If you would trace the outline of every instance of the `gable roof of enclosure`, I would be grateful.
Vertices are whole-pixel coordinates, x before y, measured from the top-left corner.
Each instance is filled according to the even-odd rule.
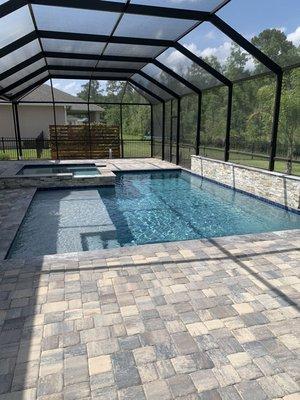
[[[7,100],[17,100],[50,78],[101,80],[123,80],[129,82],[152,103],[177,98],[190,92],[200,93],[206,88],[218,85],[232,86],[231,80],[201,58],[185,45],[184,38],[204,23],[212,24],[250,54],[268,70],[278,75],[282,73],[281,67],[222,20],[215,13],[231,0],[183,0],[179,2],[172,0],[103,0],[99,1],[89,0],[0,0],[0,96]],[[170,52],[182,60],[182,67],[175,69]],[[192,80],[186,72],[187,68],[193,68],[196,78]]]

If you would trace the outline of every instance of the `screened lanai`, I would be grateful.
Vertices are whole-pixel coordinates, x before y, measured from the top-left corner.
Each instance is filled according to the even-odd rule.
[[[135,106],[149,109],[147,116],[149,131],[149,147],[136,146],[135,153],[128,152],[129,156],[156,157],[189,167],[191,155],[201,155],[281,172],[287,162],[293,166],[293,173],[299,174],[300,135],[296,92],[299,87],[300,43],[287,37],[285,49],[282,38],[279,45],[267,46],[281,32],[275,22],[266,23],[264,32],[271,31],[272,35],[250,37],[232,17],[239,7],[254,20],[257,14],[256,2],[244,6],[233,0],[190,0],[178,1],[170,0],[84,1],[52,0],[0,1],[0,58],[0,95],[4,102],[12,103],[14,123],[19,152],[22,152],[22,130],[20,126],[19,106],[26,103],[26,97],[46,81],[52,88],[53,124],[56,125],[56,108],[59,102],[55,97],[53,89],[55,80],[83,80],[87,85],[86,111],[89,128],[91,124],[90,109],[91,104],[104,105],[92,97],[93,82],[105,81],[121,83],[121,99],[106,101],[106,106],[117,107],[122,149],[121,156],[125,155],[122,134],[123,107]],[[291,6],[282,8],[283,21],[299,10],[299,3],[290,0]],[[266,1],[260,12],[267,20],[272,7],[272,1]],[[222,40],[222,46],[212,47],[206,45],[211,38]],[[131,88],[137,96],[127,102],[125,93]],[[147,141],[147,127],[143,139]]]

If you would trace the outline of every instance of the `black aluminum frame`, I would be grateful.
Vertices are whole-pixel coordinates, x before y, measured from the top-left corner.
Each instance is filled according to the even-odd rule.
[[[102,72],[137,73],[176,99],[179,105],[178,122],[180,128],[180,96],[172,90],[140,70],[100,68],[49,66],[47,62],[47,57],[60,58],[88,59],[97,61],[106,60],[139,62],[147,64],[152,63],[194,92],[198,94],[198,117],[196,141],[196,154],[199,154],[201,122],[201,107],[202,91],[194,85],[161,63],[156,58],[134,57],[125,57],[83,54],[84,55],[44,51],[41,42],[42,38],[68,39],[82,41],[93,41],[110,43],[137,44],[148,46],[158,46],[164,48],[174,48],[212,75],[220,82],[228,87],[228,101],[224,160],[228,162],[230,147],[230,133],[232,106],[233,82],[186,48],[177,41],[154,39],[146,39],[135,37],[118,37],[113,34],[121,19],[119,18],[110,36],[104,35],[82,34],[66,32],[57,32],[38,30],[32,10],[32,4],[36,4],[93,10],[117,12],[121,15],[128,14],[143,15],[183,19],[197,21],[195,27],[204,21],[208,21],[259,61],[270,71],[276,75],[276,90],[270,151],[269,169],[274,170],[281,98],[283,69],[275,62],[214,13],[231,0],[224,0],[216,10],[208,12],[147,5],[131,4],[128,0],[124,3],[104,0],[97,2],[90,0],[60,0],[59,5],[56,0],[10,0],[0,6],[0,18],[12,13],[22,7],[28,5],[31,13],[35,29],[34,31],[0,49],[0,57],[4,56],[34,40],[39,40],[41,52],[4,72],[0,76],[0,80],[4,79],[44,57],[46,65],[3,89],[0,90],[0,98],[11,101],[14,105],[14,120],[17,126],[17,105],[21,98],[46,81],[51,77],[51,86],[53,95],[52,78],[83,79],[88,79],[88,76],[77,74],[64,76],[63,71],[86,72],[91,72],[90,82],[94,79],[101,80],[97,76],[93,78],[93,73]],[[157,101],[163,103],[163,121],[165,117],[165,101],[143,85],[127,77],[123,79],[119,78],[106,76],[103,80],[125,80]],[[46,71],[50,72],[48,77],[43,78],[12,96],[7,93],[22,84]],[[179,149],[180,129],[177,129],[177,150]],[[51,69],[62,71],[61,75],[51,73]],[[176,160],[179,161],[179,151],[177,151]],[[164,147],[164,134],[163,136],[163,149]],[[164,157],[164,149],[161,157]],[[88,107],[90,103],[88,98]]]

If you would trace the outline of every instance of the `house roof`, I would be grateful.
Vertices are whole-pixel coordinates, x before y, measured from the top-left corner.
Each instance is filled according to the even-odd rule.
[[[53,88],[55,102],[63,102],[68,103],[63,105],[69,105],[72,111],[87,111],[87,104],[71,104],[77,101],[77,103],[86,102],[82,98],[75,96],[69,94],[65,92],[55,88]],[[52,104],[52,95],[51,88],[48,84],[43,84],[23,98],[22,101],[31,102],[48,102]],[[99,106],[90,103],[90,111],[96,111],[100,112],[105,110]]]

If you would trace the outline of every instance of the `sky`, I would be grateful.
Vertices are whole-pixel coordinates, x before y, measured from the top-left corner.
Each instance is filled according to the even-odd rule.
[[[219,16],[249,40],[263,30],[269,28],[277,28],[284,32],[293,43],[298,46],[300,45],[300,23],[299,19],[300,11],[300,0],[231,0],[231,2],[221,9],[218,13]],[[198,28],[182,39],[181,43],[200,56],[216,55],[221,61],[225,61],[230,51],[231,42],[228,38],[209,23],[203,23]],[[54,80],[54,86],[71,94],[75,94],[79,92],[84,81],[58,80]],[[173,64],[177,62],[176,53],[171,54]],[[192,0],[195,1],[203,1],[207,3],[208,0]],[[249,68],[251,68],[251,59],[249,62]],[[182,0],[172,0],[175,2]]]

